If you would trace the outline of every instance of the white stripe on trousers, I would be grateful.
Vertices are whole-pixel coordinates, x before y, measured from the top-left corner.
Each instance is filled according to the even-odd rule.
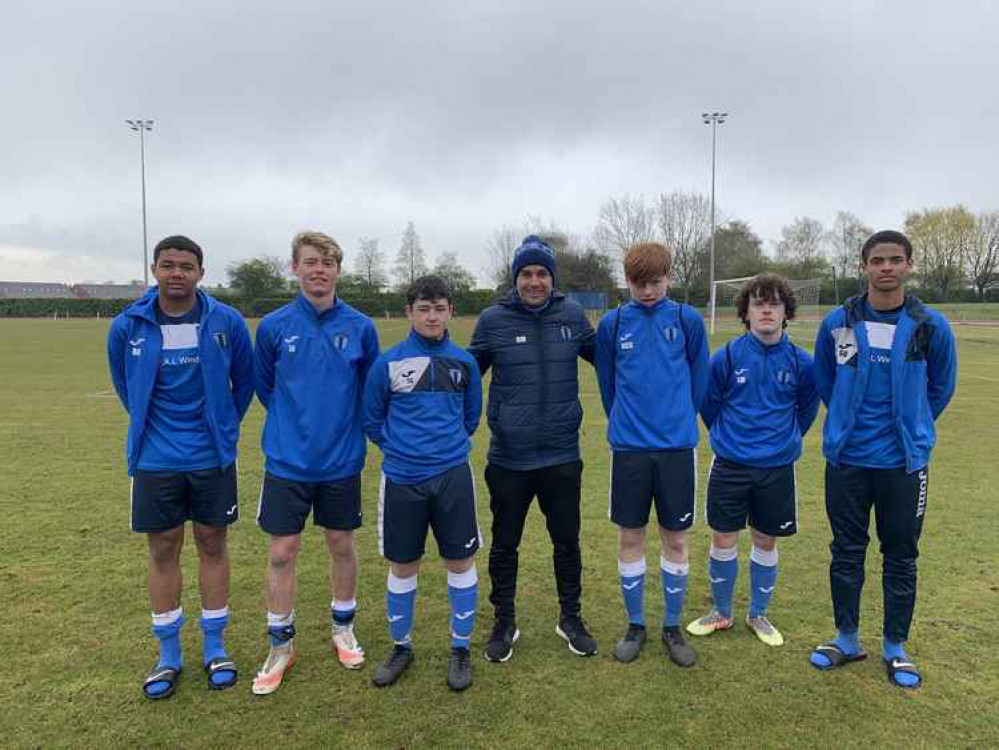
[[[384,511],[386,484],[386,475],[382,472],[379,486],[378,507],[377,522],[379,554],[383,557],[385,556],[384,545]]]

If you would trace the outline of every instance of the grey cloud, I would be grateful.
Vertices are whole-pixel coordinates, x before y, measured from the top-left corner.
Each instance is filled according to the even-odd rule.
[[[376,235],[391,255],[407,219],[414,220],[432,254],[453,249],[475,269],[491,228],[535,212],[588,232],[601,200],[613,194],[708,188],[708,132],[697,118],[701,109],[722,106],[734,113],[719,135],[719,199],[729,215],[745,218],[765,235],[776,236],[781,224],[806,213],[830,222],[835,211],[847,207],[874,224],[899,223],[906,208],[963,201],[979,209],[999,207],[995,179],[999,110],[992,80],[999,61],[992,35],[999,11],[984,3],[784,3],[529,2],[327,3],[206,2],[142,7],[126,2],[22,4],[0,11],[0,24],[10,36],[0,48],[0,82],[6,98],[0,133],[0,241],[71,249],[78,244],[96,245],[117,256],[134,255],[138,238],[138,144],[121,119],[136,116],[157,118],[148,153],[151,235],[188,229],[217,245],[224,260],[284,247],[291,232],[303,225],[325,225],[339,236]],[[3,230],[12,225],[35,227],[37,234]]]

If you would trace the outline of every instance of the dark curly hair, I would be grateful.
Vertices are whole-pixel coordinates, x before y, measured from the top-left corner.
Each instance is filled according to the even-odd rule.
[[[794,318],[797,305],[797,301],[786,279],[776,274],[760,274],[747,282],[744,288],[736,300],[736,308],[738,316],[748,330],[750,326],[748,318],[748,310],[751,297],[772,301],[782,301],[785,307],[785,319],[782,326],[786,327],[788,321]]]

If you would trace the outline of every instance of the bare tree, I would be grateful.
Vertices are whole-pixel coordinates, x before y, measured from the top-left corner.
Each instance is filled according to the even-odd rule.
[[[388,278],[384,268],[384,254],[379,247],[379,240],[375,238],[368,238],[362,237],[359,241],[359,248],[354,265],[358,269],[357,275],[362,278],[365,285],[373,290],[378,291],[387,285]]]
[[[916,264],[923,283],[939,293],[941,301],[947,301],[950,291],[965,278],[965,267],[967,258],[974,243],[977,230],[975,216],[961,205],[949,208],[931,209],[909,213],[905,221],[906,231],[916,249]]]
[[[782,262],[792,262],[807,266],[811,266],[822,257],[824,233],[822,224],[818,220],[807,217],[796,217],[792,224],[783,226],[781,232],[782,237],[777,246],[777,259]]]
[[[658,221],[661,238],[673,253],[672,274],[673,284],[684,288],[685,301],[689,301],[692,288],[702,274],[706,249],[710,240],[710,200],[701,194],[676,191],[660,196],[658,207]]]
[[[397,282],[400,287],[404,288],[410,284],[417,278],[428,273],[424,252],[412,221],[409,221],[404,231],[401,244],[395,260],[394,269]]]
[[[976,219],[976,231],[967,255],[967,267],[969,278],[975,287],[980,301],[984,301],[987,290],[999,283],[999,212],[977,214]]]
[[[612,256],[623,256],[632,245],[655,240],[657,235],[657,216],[655,207],[647,204],[643,196],[635,198],[626,195],[620,198],[612,198],[601,205],[596,227],[593,234],[597,247],[606,254]]]
[[[486,273],[500,291],[508,289],[512,286],[511,269],[513,256],[525,233],[523,230],[510,226],[505,226],[499,229],[494,230],[487,244],[488,265]]]
[[[836,215],[832,229],[828,232],[827,239],[832,251],[831,263],[838,277],[842,279],[859,277],[860,261],[860,252],[864,242],[874,231],[867,226],[853,213],[846,211],[839,211]]]

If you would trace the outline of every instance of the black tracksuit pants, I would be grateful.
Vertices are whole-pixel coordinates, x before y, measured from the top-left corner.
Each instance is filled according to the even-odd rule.
[[[854,632],[859,628],[861,594],[865,576],[864,563],[869,539],[868,530],[872,505],[883,559],[884,637],[893,642],[907,641],[916,601],[918,544],[927,503],[928,468],[924,468],[910,474],[903,468],[875,469],[844,465],[835,468],[827,463],[825,474],[826,508],[833,535],[831,546],[830,582],[836,628],[845,632]]]
[[[531,502],[536,495],[553,545],[553,563],[560,608],[562,616],[571,616],[580,614],[581,578],[582,569],[579,543],[581,482],[582,461],[575,461],[523,472],[490,464],[486,467],[485,478],[489,490],[492,515],[492,539],[489,557],[489,572],[492,587],[490,597],[497,620],[515,621],[515,601],[518,566],[518,551]]]

